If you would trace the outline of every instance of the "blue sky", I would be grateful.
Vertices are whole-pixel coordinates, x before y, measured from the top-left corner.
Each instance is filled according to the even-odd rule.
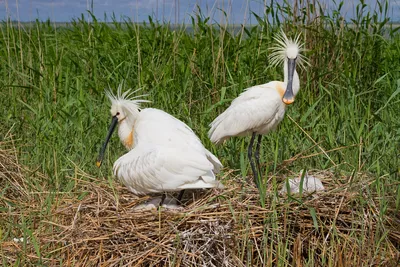
[[[221,9],[225,10],[228,15],[230,23],[256,23],[256,20],[249,14],[249,10],[261,15],[264,10],[264,3],[270,4],[271,0],[130,0],[93,0],[93,11],[97,19],[104,20],[105,13],[109,18],[114,13],[118,20],[124,17],[128,17],[134,21],[143,21],[147,20],[149,15],[158,20],[169,21],[173,23],[178,22],[190,22],[190,16],[195,10],[196,5],[200,6],[204,14],[211,17],[217,22],[222,23],[221,18]],[[87,14],[87,9],[91,10],[91,6],[92,0],[15,0],[11,1],[5,0],[0,0],[0,19],[4,20],[9,17],[14,20],[25,21],[31,21],[36,19],[43,20],[49,20],[59,22],[67,22],[74,18],[80,17],[82,13]],[[400,21],[400,0],[389,0],[389,15],[393,21]],[[343,15],[347,18],[351,17],[359,0],[344,0],[344,4],[342,10]],[[335,5],[332,0],[319,0],[325,5],[328,10],[334,9]],[[365,0],[371,10],[376,8],[376,0]],[[278,0],[273,0],[276,2],[283,2]],[[295,0],[288,0],[292,2]]]

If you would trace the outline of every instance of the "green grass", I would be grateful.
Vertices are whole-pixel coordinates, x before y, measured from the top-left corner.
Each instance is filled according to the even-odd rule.
[[[3,22],[0,28],[0,108],[4,118],[0,127],[0,140],[5,140],[6,134],[12,134],[18,153],[19,162],[33,170],[25,175],[28,191],[37,192],[44,191],[74,193],[77,171],[81,170],[100,179],[108,179],[112,185],[111,171],[112,163],[125,152],[115,136],[111,142],[103,166],[100,170],[95,166],[96,157],[105,136],[110,118],[109,102],[104,93],[105,88],[115,88],[124,80],[126,88],[142,88],[152,102],[143,106],[162,109],[188,124],[198,135],[206,146],[220,158],[225,167],[237,170],[237,174],[245,175],[249,170],[246,155],[247,139],[233,138],[222,146],[214,147],[207,138],[208,125],[244,88],[274,80],[282,80],[283,74],[281,67],[276,69],[268,66],[268,49],[274,42],[272,38],[282,27],[290,37],[301,32],[310,64],[306,71],[301,71],[301,90],[294,104],[286,111],[293,121],[286,117],[276,132],[270,133],[263,139],[262,158],[266,165],[265,180],[271,178],[271,174],[284,171],[280,166],[282,162],[298,155],[286,168],[294,172],[304,169],[329,169],[334,172],[357,175],[363,172],[376,178],[369,186],[370,190],[379,194],[383,198],[379,210],[383,217],[389,205],[400,209],[400,107],[400,38],[398,28],[392,27],[388,18],[388,2],[383,1],[376,11],[370,13],[359,2],[355,20],[346,22],[342,18],[339,4],[337,11],[327,16],[316,16],[326,12],[305,2],[296,13],[286,4],[269,8],[266,18],[258,18],[259,24],[242,29],[233,35],[233,28],[212,24],[200,14],[193,18],[192,32],[186,31],[186,26],[176,27],[151,21],[145,25],[137,25],[131,22],[107,24],[98,22],[94,16],[90,24],[83,16],[63,27],[57,27],[50,22],[34,22],[29,26],[9,21]],[[23,233],[35,221],[28,216],[16,221],[0,222],[3,228],[0,240],[12,236],[11,224],[16,223]],[[41,206],[48,207],[56,200],[54,195],[48,194]],[[45,217],[51,210],[43,208],[31,213]],[[396,203],[389,203],[388,195],[395,196]],[[280,19],[277,13],[282,13],[288,20]]]

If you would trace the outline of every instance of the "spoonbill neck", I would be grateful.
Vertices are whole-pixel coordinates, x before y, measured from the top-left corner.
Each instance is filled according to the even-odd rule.
[[[126,149],[131,150],[134,146],[134,125],[131,125],[128,120],[124,120],[120,122],[118,126],[118,134],[121,141],[126,148]]]

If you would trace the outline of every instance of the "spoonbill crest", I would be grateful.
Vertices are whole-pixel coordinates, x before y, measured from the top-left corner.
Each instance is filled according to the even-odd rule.
[[[248,156],[253,173],[255,183],[259,188],[259,182],[257,170],[260,171],[259,153],[262,136],[275,129],[284,117],[286,107],[294,102],[295,97],[299,90],[300,86],[299,77],[296,71],[296,64],[303,68],[305,63],[307,64],[306,58],[301,54],[304,45],[299,43],[299,35],[293,40],[288,38],[282,30],[280,34],[275,38],[277,45],[271,48],[270,60],[273,67],[283,63],[284,81],[272,81],[268,83],[251,87],[244,90],[237,98],[232,101],[231,105],[210,124],[209,137],[212,142],[218,144],[233,136],[244,136],[251,135],[251,138],[248,149]],[[255,139],[258,134],[255,152],[255,159],[257,166],[256,170],[252,158],[253,147]]]
[[[140,103],[149,101],[137,99],[143,96],[131,97],[137,90],[131,93],[127,91],[121,94],[121,84],[116,96],[110,91],[106,93],[111,102],[111,109],[112,121],[105,142],[101,149],[97,162],[97,167],[101,166],[106,148],[111,136],[117,125],[119,138],[128,151],[114,163],[113,170],[114,175],[132,192],[137,195],[144,195],[152,193],[164,193],[160,205],[162,205],[165,198],[165,192],[181,191],[178,201],[182,196],[184,189],[219,188],[223,188],[222,184],[216,180],[215,175],[222,166],[218,158],[205,148],[198,137],[186,124],[167,113],[161,110],[153,108],[140,109]]]

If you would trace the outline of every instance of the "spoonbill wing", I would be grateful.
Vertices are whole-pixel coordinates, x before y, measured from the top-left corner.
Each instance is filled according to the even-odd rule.
[[[159,109],[148,108],[141,111],[141,114],[135,125],[135,130],[140,138],[139,142],[150,143],[156,145],[171,147],[189,147],[200,152],[206,153],[206,150],[198,137],[190,127],[183,122],[169,114]]]
[[[240,94],[223,113],[218,116],[210,125],[209,136],[212,142],[216,143],[220,143],[231,136],[239,136],[254,132],[267,132],[275,127],[283,117],[285,110],[284,104],[282,104],[281,97],[278,91],[273,88],[271,83],[269,83],[264,85],[252,87]]]
[[[214,166],[204,154],[197,153],[196,151],[185,150],[180,148],[172,148],[163,146],[145,145],[141,143],[132,150],[118,159],[114,165],[114,173],[134,194],[143,194],[167,191],[177,191],[185,189],[223,187],[216,179],[213,172]]]

